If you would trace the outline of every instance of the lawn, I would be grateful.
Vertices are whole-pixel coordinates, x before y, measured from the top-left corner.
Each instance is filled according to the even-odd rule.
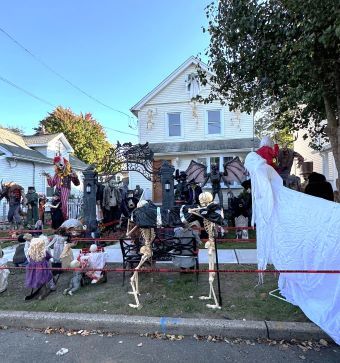
[[[140,300],[143,306],[141,310],[136,310],[129,307],[127,303],[133,303],[133,297],[127,293],[130,289],[128,275],[125,286],[122,286],[122,273],[113,272],[108,274],[108,282],[95,285],[88,285],[77,291],[74,296],[65,296],[61,293],[67,286],[72,273],[66,272],[61,275],[57,287],[57,291],[52,293],[43,301],[36,300],[24,301],[24,296],[29,292],[24,286],[25,273],[17,270],[14,275],[10,275],[8,290],[0,295],[0,310],[50,311],[55,312],[75,312],[119,314],[178,317],[239,319],[254,320],[299,321],[309,321],[298,307],[269,296],[268,292],[277,287],[277,275],[265,274],[265,285],[255,288],[257,280],[257,274],[239,273],[221,274],[221,284],[223,305],[221,310],[212,310],[205,307],[206,302],[198,299],[199,295],[205,295],[209,292],[208,279],[208,274],[200,272],[198,285],[194,275],[181,273],[145,273],[140,275],[140,287],[141,293]],[[255,269],[255,265],[221,265],[221,269]],[[207,267],[201,265],[201,269]],[[121,267],[117,265],[113,267]]]

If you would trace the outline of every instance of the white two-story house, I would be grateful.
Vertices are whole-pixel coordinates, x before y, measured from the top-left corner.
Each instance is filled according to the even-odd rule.
[[[227,106],[222,106],[218,101],[208,104],[199,103],[191,101],[193,88],[203,97],[209,95],[209,88],[200,86],[196,81],[195,85],[192,80],[197,80],[197,65],[207,70],[207,66],[195,58],[191,57],[131,108],[131,112],[138,118],[138,125],[139,143],[149,142],[150,146],[154,153],[155,161],[155,167],[159,167],[162,159],[169,160],[176,169],[185,171],[191,160],[205,164],[209,173],[211,164],[218,164],[221,172],[223,169],[223,164],[237,155],[243,160],[247,153],[258,147],[258,140],[254,139],[253,120],[253,115],[239,112],[231,112]],[[159,183],[152,183],[136,172],[131,172],[129,176],[130,188],[134,188],[138,184],[143,188],[151,188],[154,202],[161,202],[161,189]],[[239,187],[235,185],[236,192]]]

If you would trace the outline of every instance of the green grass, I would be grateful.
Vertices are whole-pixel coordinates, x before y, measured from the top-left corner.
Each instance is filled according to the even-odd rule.
[[[67,286],[72,273],[63,273],[58,281],[57,291],[52,293],[44,300],[23,301],[24,297],[29,291],[24,287],[25,272],[16,272],[15,275],[9,275],[9,289],[0,295],[0,305],[2,310],[46,311],[63,312],[79,312],[157,316],[234,319],[293,321],[308,321],[299,308],[269,296],[268,292],[277,287],[277,276],[265,274],[265,285],[255,288],[257,280],[257,274],[235,273],[221,274],[221,285],[223,304],[221,311],[208,309],[205,305],[208,301],[198,300],[199,296],[208,294],[209,290],[208,279],[208,274],[200,273],[198,286],[194,275],[177,273],[166,273],[140,274],[140,300],[143,306],[141,310],[136,310],[129,307],[128,303],[134,303],[133,296],[128,294],[130,290],[129,277],[127,273],[126,284],[122,287],[122,273],[109,273],[107,283],[85,286],[71,297],[62,295],[63,291]],[[222,265],[221,268],[232,269],[254,269],[255,265]],[[216,292],[218,286],[215,280]]]

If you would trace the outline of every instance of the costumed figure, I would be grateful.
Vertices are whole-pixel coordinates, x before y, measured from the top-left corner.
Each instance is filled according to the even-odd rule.
[[[47,201],[47,199],[45,195],[39,195],[39,205],[38,210],[39,220],[41,220],[44,225],[45,222],[45,205]]]
[[[141,185],[136,185],[136,187],[133,192],[133,194],[134,198],[138,199],[138,202],[142,196],[144,191],[140,186]]]
[[[136,198],[135,191],[129,190],[126,194],[122,201],[121,205],[122,219],[121,226],[122,228],[127,227],[127,225],[133,211],[135,210],[140,199],[140,197]]]
[[[18,236],[18,240],[19,244],[16,248],[13,258],[13,263],[16,267],[25,266],[28,264],[28,250],[32,239],[32,235],[28,233],[26,233],[26,234]]]
[[[278,167],[277,163],[277,159],[279,152],[279,148],[277,144],[273,144],[273,142],[269,136],[264,136],[261,140],[260,144],[260,148],[256,151],[256,153],[266,160],[267,164],[271,166],[275,169],[279,168]]]
[[[24,188],[17,184],[13,182],[9,182],[3,183],[1,181],[0,200],[5,197],[9,205],[9,209],[7,219],[13,226],[18,227],[21,223],[21,215],[20,217],[21,210],[20,206],[26,204],[26,197],[24,192]]]
[[[10,271],[4,267],[7,267],[7,259],[3,258],[3,252],[0,246],[0,268],[1,266],[0,273],[0,293],[6,291],[8,284],[8,277],[10,273]]]
[[[304,159],[300,154],[293,150],[289,148],[288,147],[287,143],[285,143],[281,149],[279,149],[277,158],[278,162],[278,172],[281,177],[282,177],[284,185],[287,186],[288,184],[288,178],[291,172],[292,167],[294,159],[296,157],[298,161],[297,165],[300,167],[303,163]]]
[[[61,226],[64,221],[63,207],[63,203],[60,196],[58,192],[57,192],[53,194],[52,203],[48,205],[50,208],[51,217],[52,223],[52,228],[56,230]]]
[[[215,270],[216,257],[215,252],[216,245],[215,242],[215,230],[216,230],[214,221],[220,225],[224,224],[223,210],[217,204],[213,203],[214,198],[212,194],[208,192],[204,192],[199,196],[199,200],[201,208],[189,209],[189,213],[197,214],[203,218],[204,228],[208,235],[208,240],[205,244],[205,248],[209,250],[208,251],[209,270]],[[200,297],[201,300],[207,300],[214,299],[214,304],[207,304],[207,308],[222,309],[217,299],[214,287],[215,272],[209,272],[209,295]],[[209,219],[207,218],[209,215]]]
[[[26,223],[31,226],[36,224],[35,223],[38,221],[39,217],[39,206],[38,208],[39,201],[39,197],[35,190],[35,187],[28,187],[28,192],[26,195],[26,202],[27,208]]]
[[[257,257],[259,270],[264,270],[269,262],[273,263],[277,270],[331,271],[339,269],[340,253],[340,236],[339,232],[340,220],[340,204],[291,190],[283,186],[283,180],[276,171],[266,163],[264,159],[254,152],[250,152],[245,160],[245,165],[250,174],[251,180],[253,205],[252,226],[256,223],[257,235]],[[323,273],[280,273],[279,282],[279,289],[282,296],[289,302],[300,307],[307,317],[322,328],[334,339],[336,343],[340,345],[340,275],[336,273]]]
[[[57,156],[53,159],[55,167],[55,174],[52,178],[48,173],[43,173],[47,178],[48,185],[51,187],[55,187],[55,190],[59,193],[61,200],[62,213],[64,220],[68,219],[67,207],[68,199],[70,194],[71,188],[71,182],[76,186],[80,185],[79,179],[76,173],[72,171],[69,161],[61,156]]]
[[[103,210],[103,204],[102,206],[104,188],[105,188],[104,184],[103,183],[99,183],[97,184],[96,197],[96,217],[98,221],[102,221],[104,219]]]
[[[332,186],[329,182],[327,182],[326,178],[323,174],[315,173],[317,172],[313,172],[309,175],[308,179],[308,183],[305,188],[305,193],[316,197],[323,198],[330,201],[334,201],[334,194]]]
[[[49,270],[50,266],[49,261],[52,257],[50,253],[46,251],[46,247],[49,242],[46,236],[43,235],[37,238],[33,238],[30,244],[28,251],[28,256],[29,262],[26,268],[25,286],[32,289],[31,294],[24,299],[28,300],[36,296],[38,292],[42,289],[44,290],[39,298],[40,299],[44,298],[49,294],[51,290],[55,289],[55,284],[53,280],[53,276],[51,270]],[[36,290],[34,293],[34,288]]]
[[[105,267],[106,259],[106,255],[102,248],[98,248],[97,244],[91,244],[88,254],[87,252],[82,254],[78,258],[80,262],[81,268],[86,269],[84,268],[93,269],[92,271],[88,271],[84,274],[91,280],[91,284],[94,284],[100,281],[104,276],[102,269]],[[99,269],[95,271],[94,269]]]
[[[300,187],[300,191],[303,192],[304,192],[306,187],[307,187],[309,180],[309,176],[313,171],[313,162],[311,161],[306,161],[302,163],[301,168],[301,175],[303,179],[303,182]]]
[[[122,196],[113,179],[112,178],[105,187],[103,191],[103,198],[102,203],[104,215],[104,223],[107,223],[120,220],[121,214],[120,206],[122,201]]]
[[[72,296],[74,292],[75,292],[80,289],[82,280],[82,271],[80,270],[81,265],[79,261],[78,260],[74,260],[70,263],[70,267],[73,268],[79,269],[74,271],[71,280],[70,280],[68,288],[64,290],[63,294]]]
[[[189,181],[188,195],[189,193],[188,204],[191,205],[198,205],[199,203],[199,196],[202,192],[202,189],[194,179],[193,179]]]
[[[187,182],[187,175],[185,171],[181,171],[180,173],[178,169],[176,169],[175,178],[177,182],[177,183],[175,187],[175,198],[177,201],[181,201],[185,204],[189,203],[188,202],[189,196],[189,192]]]

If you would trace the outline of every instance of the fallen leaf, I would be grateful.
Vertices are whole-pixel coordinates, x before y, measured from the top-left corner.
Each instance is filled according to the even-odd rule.
[[[61,348],[56,354],[56,355],[61,356],[67,354],[69,350],[66,348]]]
[[[117,342],[120,344],[121,344],[124,342],[122,341]]]
[[[301,355],[299,357],[300,359],[305,360],[307,358],[305,356]]]
[[[136,346],[141,347],[142,347],[142,345],[144,344],[140,343]]]

